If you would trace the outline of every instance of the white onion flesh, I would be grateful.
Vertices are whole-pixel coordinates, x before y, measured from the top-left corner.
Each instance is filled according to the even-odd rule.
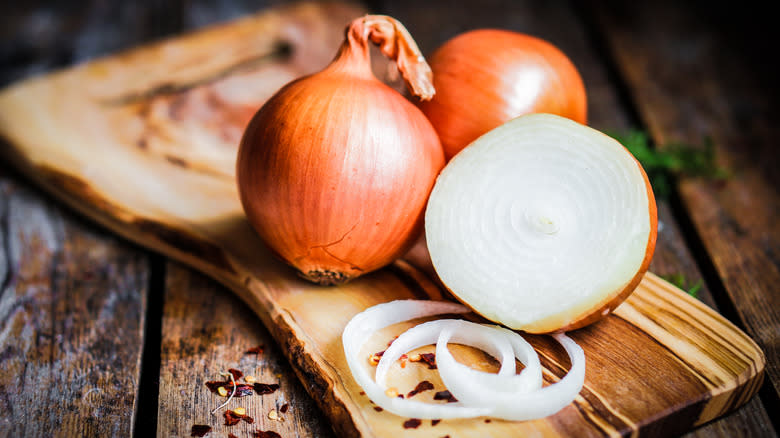
[[[517,118],[485,134],[455,156],[440,174],[429,199],[425,220],[427,245],[436,271],[443,282],[459,299],[488,319],[515,329],[535,333],[553,332],[603,309],[641,270],[648,250],[653,224],[651,213],[652,197],[641,168],[628,151],[615,140],[593,129],[564,118],[547,114],[532,114]]]
[[[494,387],[489,390],[475,379],[471,369],[467,372],[463,369],[455,366],[456,362],[447,349],[446,344],[451,333],[444,331],[438,341],[436,351],[437,364],[442,381],[454,397],[466,405],[492,406],[490,416],[508,420],[521,421],[542,418],[556,413],[572,402],[579,393],[584,383],[585,365],[584,351],[573,341],[563,334],[552,335],[563,346],[570,358],[572,366],[569,372],[558,382],[549,386],[532,391],[515,389],[508,381],[504,391]]]
[[[447,404],[433,404],[398,398],[392,398],[386,395],[384,390],[371,377],[360,359],[359,354],[366,339],[374,332],[387,326],[412,319],[448,313],[457,314],[470,312],[465,306],[449,302],[410,300],[399,300],[371,307],[353,317],[344,329],[342,339],[347,363],[354,378],[369,398],[378,406],[396,415],[424,419],[444,419],[477,417],[489,414],[490,408],[472,408]]]
[[[375,404],[397,415],[423,419],[441,419],[489,416],[511,420],[529,420],[554,414],[574,400],[584,384],[585,360],[583,350],[563,334],[553,335],[569,355],[572,365],[567,375],[555,384],[541,388],[541,365],[533,347],[515,332],[497,326],[477,324],[461,320],[436,320],[417,325],[398,336],[385,351],[376,369],[376,375],[373,380],[360,359],[360,352],[366,339],[375,331],[393,324],[417,318],[448,313],[467,313],[469,309],[457,304],[445,302],[402,300],[374,306],[358,314],[347,324],[342,337],[347,363],[356,381]],[[436,343],[437,367],[443,381],[458,402],[443,404],[426,403],[400,398],[391,398],[386,395],[384,386],[389,368],[401,355],[416,348]],[[456,361],[447,348],[448,341],[476,347],[499,359],[502,365],[499,373],[495,374],[478,371]],[[516,357],[526,366],[518,376],[514,374]]]
[[[477,371],[456,361],[445,346],[449,343],[461,343],[453,327],[448,327],[440,333],[436,343],[436,358],[440,376],[444,384],[455,398],[467,405],[493,405],[507,396],[512,397],[540,389],[542,385],[542,375],[538,355],[530,344],[516,333],[496,326],[488,326],[497,336],[506,339],[512,347],[514,355],[526,366],[520,374],[505,376]]]

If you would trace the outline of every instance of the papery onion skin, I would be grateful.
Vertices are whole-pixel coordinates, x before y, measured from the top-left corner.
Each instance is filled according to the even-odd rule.
[[[447,161],[479,136],[513,118],[528,113],[550,113],[566,117],[583,124],[587,123],[587,104],[585,86],[577,69],[565,54],[548,42],[532,36],[506,30],[480,29],[461,34],[448,41],[433,53],[429,60],[434,76],[434,86],[438,92],[432,100],[418,103],[440,136]]]
[[[381,45],[385,53],[398,60],[399,66],[414,92],[429,98],[434,89],[424,83],[430,76],[430,71],[403,27],[390,17],[366,16],[354,21],[348,29],[347,38],[333,63],[321,72],[297,80],[283,87],[259,110],[247,127],[240,145],[237,162],[237,179],[241,201],[250,222],[273,252],[299,271],[304,278],[320,284],[338,284],[391,263],[408,249],[421,232],[424,208],[435,178],[444,163],[442,148],[434,129],[418,108],[372,75],[369,59],[369,40]]]

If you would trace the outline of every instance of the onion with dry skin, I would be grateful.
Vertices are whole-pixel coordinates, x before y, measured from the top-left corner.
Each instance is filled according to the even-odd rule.
[[[426,240],[433,264],[442,281],[458,299],[486,318],[516,329],[534,333],[546,333],[573,330],[595,321],[615,309],[635,288],[648,268],[655,246],[657,227],[656,205],[652,190],[642,167],[626,149],[611,137],[568,119],[548,114],[532,114],[519,117],[482,136],[452,159],[439,176],[430,197],[426,213]]]
[[[417,107],[372,75],[369,59],[369,42],[378,45],[383,53],[394,60],[413,94],[428,100],[433,94],[430,70],[411,37],[401,24],[390,17],[369,15],[353,21],[347,29],[345,41],[333,62],[321,72],[295,81],[282,88],[254,116],[242,138],[237,161],[237,178],[241,201],[249,220],[270,249],[309,280],[322,284],[337,284],[389,264],[409,248],[422,229],[423,211],[435,178],[444,163],[441,146],[433,127]]]
[[[433,53],[430,59],[437,94],[431,101],[420,102],[419,106],[431,121],[440,137],[448,160],[479,136],[517,116],[529,113],[551,113],[566,117],[581,123],[586,123],[587,108],[586,93],[582,78],[574,65],[564,53],[548,42],[532,36],[505,30],[483,29],[463,33],[448,41]]]

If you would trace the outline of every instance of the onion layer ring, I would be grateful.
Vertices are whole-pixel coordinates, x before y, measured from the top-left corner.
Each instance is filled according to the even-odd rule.
[[[347,363],[354,378],[373,402],[384,409],[397,415],[425,419],[470,418],[484,416],[520,421],[541,418],[558,412],[574,400],[584,384],[585,358],[583,350],[565,334],[552,335],[566,350],[572,365],[570,371],[558,383],[541,388],[541,367],[538,356],[530,345],[517,333],[497,326],[477,324],[461,320],[437,320],[418,325],[401,334],[386,350],[377,366],[375,379],[371,378],[365,366],[359,362],[358,355],[368,335],[381,328],[411,319],[450,313],[468,313],[469,309],[459,304],[437,301],[399,300],[374,306],[356,315],[346,326],[342,338]],[[389,368],[404,352],[436,342],[437,366],[443,382],[459,402],[440,404],[425,403],[402,398],[390,397],[385,393],[384,386]],[[501,369],[498,374],[487,373],[472,369],[456,361],[447,348],[448,341],[478,347],[501,360]],[[525,369],[518,375],[513,374],[515,357],[525,364]]]

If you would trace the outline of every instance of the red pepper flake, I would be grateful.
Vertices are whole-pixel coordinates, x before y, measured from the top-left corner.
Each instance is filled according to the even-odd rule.
[[[484,422],[487,423],[491,423],[492,420],[490,419],[485,419]]]
[[[207,425],[193,425],[191,431],[191,435],[189,436],[196,437],[203,437],[209,433],[212,429],[211,426]]]
[[[228,426],[232,426],[238,424],[243,416],[238,414],[232,410],[228,410],[223,413],[225,420],[225,421],[224,425]]]
[[[288,403],[284,403],[279,409],[279,410],[281,413],[285,413],[287,412],[289,408],[289,404]]]
[[[252,433],[255,438],[281,438],[281,435],[273,431],[264,431],[258,430]]]
[[[242,418],[245,422],[249,424],[253,424],[254,423],[254,419],[251,417],[247,415],[244,415]]]
[[[425,362],[428,366],[429,369],[437,369],[437,366],[435,362],[435,353],[421,353],[420,356],[421,360]]]
[[[416,428],[420,426],[422,422],[420,419],[413,418],[408,420],[403,423],[403,426],[405,429]]]
[[[229,433],[228,436],[228,438],[238,438],[237,436],[231,433]]]
[[[388,348],[399,336],[394,336],[387,344]]]
[[[376,406],[375,405],[374,410],[378,412],[382,412],[383,410],[383,408],[378,406]]]
[[[441,419],[432,419],[431,422],[431,426],[435,426],[441,422]]]
[[[430,382],[426,380],[424,380],[417,384],[417,385],[413,390],[408,393],[406,397],[409,398],[419,393],[424,391],[433,389],[434,385]]]
[[[229,396],[233,389],[233,383],[229,381],[209,381],[204,384],[214,393],[219,394],[219,388],[221,387],[225,389],[227,393],[226,396]],[[234,397],[243,397],[248,396],[252,394],[252,386],[247,384],[237,384],[235,390]]]
[[[237,369],[231,368],[227,370],[232,374],[234,379],[237,380],[241,379],[242,378],[244,374],[239,370]]]
[[[274,392],[281,387],[279,384],[270,384],[258,383],[254,383],[253,387],[256,393],[260,395],[269,394]]]
[[[263,344],[250,348],[243,353],[245,354],[253,354],[258,355],[263,353],[265,348]]]
[[[359,393],[362,397],[363,396],[366,394],[364,391],[360,391]]]
[[[449,403],[455,402],[459,401],[447,390],[446,390],[435,393],[433,399],[436,400],[445,400]]]

